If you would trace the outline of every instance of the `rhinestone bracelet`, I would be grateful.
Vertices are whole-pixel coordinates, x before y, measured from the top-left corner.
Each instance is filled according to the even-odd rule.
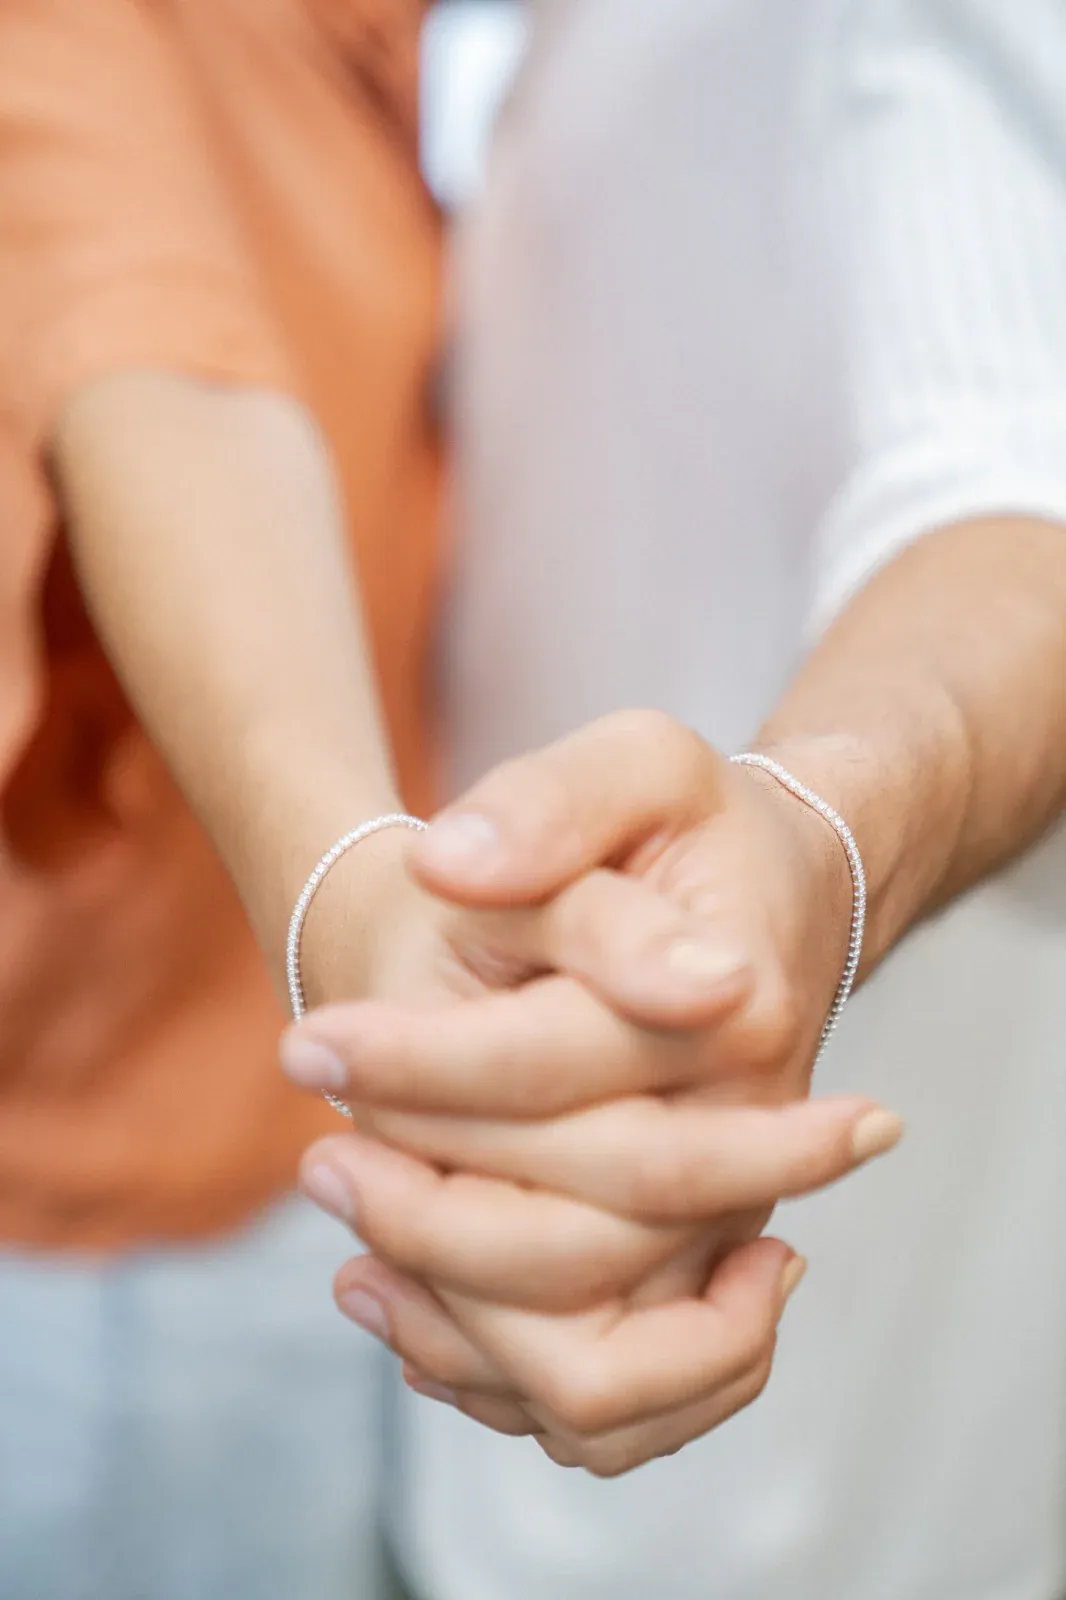
[[[865,929],[867,902],[867,884],[862,858],[854,835],[845,821],[831,805],[801,782],[780,764],[763,754],[748,752],[731,757],[732,763],[765,771],[796,798],[820,815],[834,830],[846,854],[851,875],[853,896],[851,925],[847,955],[843,973],[820,1037],[816,1060],[820,1058],[839,1021],[853,990],[860,965]]]
[[[286,966],[289,997],[293,1018],[297,1021],[305,1015],[306,1009],[300,966],[300,951],[304,925],[311,902],[330,870],[343,855],[370,836],[390,828],[399,827],[418,832],[426,831],[428,824],[420,819],[403,813],[391,813],[368,821],[337,840],[315,865],[296,902],[289,923],[286,953]],[[339,1099],[327,1093],[324,1097],[340,1114],[351,1117],[350,1109]]]

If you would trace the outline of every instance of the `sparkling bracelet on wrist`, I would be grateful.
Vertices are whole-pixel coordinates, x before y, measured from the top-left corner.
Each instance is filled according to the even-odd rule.
[[[403,828],[418,832],[426,831],[428,824],[419,818],[401,813],[389,813],[366,822],[337,840],[315,865],[296,902],[289,923],[286,951],[286,970],[290,1004],[294,1021],[305,1016],[306,1008],[300,965],[301,942],[305,922],[311,903],[329,872],[340,858],[357,845],[373,835],[391,828]],[[344,1102],[327,1093],[324,1097],[340,1114],[350,1117],[351,1112]]]
[[[840,814],[826,801],[805,785],[779,763],[764,754],[748,752],[731,757],[733,764],[750,767],[766,772],[797,799],[821,816],[835,832],[846,854],[852,882],[852,914],[847,955],[843,973],[820,1036],[818,1054],[819,1059],[837,1026],[853,990],[860,965],[865,931],[867,900],[866,875],[860,851],[851,829]]]

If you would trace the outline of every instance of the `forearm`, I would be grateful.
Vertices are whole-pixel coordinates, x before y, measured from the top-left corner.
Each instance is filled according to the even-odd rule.
[[[163,374],[127,374],[94,384],[73,399],[61,419],[54,443],[54,465],[83,589],[107,650],[139,714],[216,845],[277,970],[291,901],[318,854],[356,819],[393,806],[394,789],[327,459],[301,407],[277,395],[215,388]]]
[[[940,530],[916,542],[857,595],[824,637],[761,732],[759,747],[771,751],[838,807],[857,835],[869,878],[870,904],[864,971],[877,962],[916,920],[1008,860],[1041,834],[1066,804],[1066,529],[1036,520],[992,519]]]

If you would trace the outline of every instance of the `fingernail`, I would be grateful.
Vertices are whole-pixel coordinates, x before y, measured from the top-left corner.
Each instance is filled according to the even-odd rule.
[[[458,1396],[455,1390],[439,1384],[431,1380],[420,1378],[416,1379],[408,1377],[406,1381],[412,1391],[428,1399],[453,1406],[457,1405]]]
[[[496,825],[489,817],[476,813],[455,812],[444,814],[432,823],[421,844],[421,856],[442,869],[463,869],[489,863],[500,842],[499,832]]]
[[[391,1343],[392,1333],[390,1321],[384,1305],[376,1298],[363,1289],[353,1289],[338,1297],[338,1303],[347,1317],[386,1345]]]
[[[781,1281],[781,1294],[782,1306],[786,1305],[806,1274],[808,1263],[804,1257],[794,1256],[785,1269]]]
[[[304,1176],[302,1185],[309,1198],[327,1212],[354,1226],[356,1216],[356,1206],[350,1183],[332,1167],[325,1164],[318,1164]]]
[[[677,941],[669,947],[665,957],[667,967],[672,974],[686,982],[701,986],[710,987],[738,973],[744,965],[744,959],[737,951],[690,939]]]
[[[341,1058],[327,1045],[298,1033],[290,1032],[283,1036],[279,1049],[279,1057],[283,1072],[298,1086],[310,1089],[340,1090],[347,1084],[347,1070]]]
[[[853,1129],[851,1145],[853,1158],[857,1162],[864,1162],[887,1152],[897,1145],[904,1131],[903,1122],[898,1115],[879,1108],[864,1115]]]

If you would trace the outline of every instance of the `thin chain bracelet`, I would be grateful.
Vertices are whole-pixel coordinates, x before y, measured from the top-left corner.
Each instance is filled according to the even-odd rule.
[[[766,772],[796,798],[820,815],[834,830],[846,854],[851,876],[853,893],[851,926],[845,967],[831,1007],[821,1033],[816,1060],[820,1057],[837,1026],[854,987],[861,959],[865,930],[867,903],[867,882],[862,857],[852,831],[837,811],[826,801],[806,786],[779,763],[762,754],[748,752],[731,757],[733,764],[755,768]]]
[[[343,855],[372,835],[397,826],[421,833],[429,826],[424,820],[402,813],[391,813],[368,821],[337,840],[315,865],[296,902],[289,923],[286,953],[286,969],[290,1004],[294,1020],[298,1021],[307,1013],[300,966],[301,939],[308,910],[317,892],[330,870]],[[351,1111],[339,1098],[327,1093],[323,1097],[339,1112],[350,1119]]]

